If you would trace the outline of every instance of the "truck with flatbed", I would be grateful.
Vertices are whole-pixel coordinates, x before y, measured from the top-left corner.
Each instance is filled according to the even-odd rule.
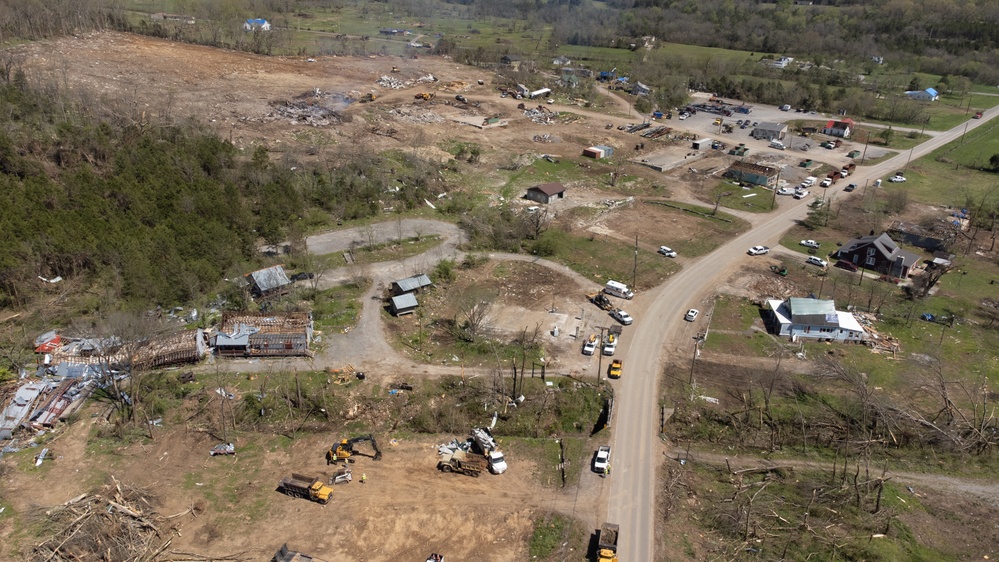
[[[283,493],[290,496],[303,498],[323,504],[327,504],[331,501],[333,494],[333,489],[327,485],[320,479],[293,473],[291,477],[287,477],[282,480],[279,485],[279,490]]]
[[[604,523],[601,528],[598,539],[598,562],[618,562],[617,551],[619,528],[618,524]]]

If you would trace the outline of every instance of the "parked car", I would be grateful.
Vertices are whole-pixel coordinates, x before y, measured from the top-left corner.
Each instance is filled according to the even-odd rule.
[[[901,183],[907,181],[905,177],[899,174],[897,174],[889,178],[889,182],[894,183]]]
[[[809,191],[799,189],[795,191],[793,197],[796,199],[803,199],[809,195]]]
[[[804,263],[818,266],[824,268],[828,266],[828,262],[822,259],[815,256],[809,256]]]
[[[828,177],[824,178],[820,184],[820,187],[826,188],[832,185],[832,179]]]
[[[632,317],[625,311],[621,309],[617,309],[612,311],[610,316],[619,322],[624,325],[629,325],[633,323]]]
[[[678,118],[680,120],[686,120],[689,116],[689,114],[685,113],[681,113]]]
[[[600,446],[597,451],[593,462],[594,471],[598,473],[604,473],[609,465],[609,460],[611,453],[611,446]]]
[[[584,344],[582,351],[583,355],[591,356],[595,353],[598,343],[598,338],[592,334],[591,336]]]
[[[843,269],[854,272],[858,271],[858,266],[851,262],[844,260],[838,260],[834,265],[835,267]]]
[[[855,190],[858,187],[857,184],[852,183],[847,185],[844,189],[845,192],[851,192]]]
[[[817,249],[821,246],[820,245],[819,243],[813,240],[809,239],[805,240],[800,241],[800,245],[803,246],[810,248]]]
[[[754,246],[749,249],[748,254],[752,256],[761,255],[769,253],[770,248],[765,246]]]
[[[699,311],[696,309],[689,309],[685,315],[684,320],[691,322],[695,321],[699,314]]]
[[[673,258],[677,257],[677,252],[666,246],[659,246],[658,253],[664,256],[668,257]]]
[[[787,187],[783,187],[778,189],[776,193],[779,195],[793,195],[795,191],[794,189]]]

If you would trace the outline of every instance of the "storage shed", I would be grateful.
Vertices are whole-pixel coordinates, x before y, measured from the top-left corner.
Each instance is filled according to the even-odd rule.
[[[401,316],[407,314],[413,313],[419,305],[417,298],[413,293],[407,293],[392,297],[390,303],[391,312],[395,316]]]
[[[703,139],[696,140],[692,142],[692,148],[696,150],[706,150],[711,148],[712,142],[712,138],[701,138]]]
[[[553,200],[564,198],[566,187],[559,182],[542,184],[529,188],[525,194],[525,198],[541,203],[548,204]]]

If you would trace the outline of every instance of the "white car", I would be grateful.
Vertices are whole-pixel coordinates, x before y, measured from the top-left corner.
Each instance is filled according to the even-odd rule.
[[[820,248],[820,244],[813,240],[810,239],[806,240],[802,240],[799,245],[806,247],[816,249]]]
[[[821,183],[820,182],[820,187],[828,187],[832,185],[832,179],[827,177],[828,178],[823,179]]]
[[[907,181],[905,177],[901,175],[898,174],[889,178],[889,182],[894,183],[901,183]]]
[[[582,349],[582,355],[592,356],[595,352],[598,344],[598,338],[591,336],[591,338],[586,341]]]
[[[619,322],[624,325],[631,325],[633,321],[632,317],[625,311],[621,309],[616,309],[610,313],[611,317]]]
[[[607,356],[612,356],[616,352],[617,340],[616,338],[612,339],[608,339],[604,344],[602,348],[602,355]]]
[[[666,246],[659,246],[658,253],[664,256],[668,257],[673,258],[677,257],[677,252],[670,248]]]
[[[805,190],[796,190],[794,193],[793,197],[796,199],[803,199],[809,195],[809,192]]]
[[[611,453],[611,446],[600,446],[597,451],[594,461],[594,471],[598,473],[604,473],[609,465],[609,460]]]
[[[749,255],[754,256],[766,254],[770,251],[769,247],[763,246],[755,246],[750,248],[748,252]]]
[[[824,268],[828,266],[828,262],[820,258],[813,256],[809,256],[804,263],[818,266]]]
[[[782,187],[777,190],[777,195],[793,195],[795,192],[795,190],[791,188],[787,187]]]
[[[691,322],[695,321],[699,314],[699,311],[696,309],[689,309],[685,315],[684,320]]]
[[[685,113],[681,113],[678,118],[680,120],[684,120],[688,118],[689,116],[689,114]]]

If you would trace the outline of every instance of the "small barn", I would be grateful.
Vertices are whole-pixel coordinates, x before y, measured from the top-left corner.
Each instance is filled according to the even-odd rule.
[[[850,262],[862,268],[904,279],[908,277],[910,270],[920,259],[920,255],[901,249],[898,245],[886,232],[879,235],[873,235],[852,239],[845,243],[835,254],[836,259]]]
[[[271,25],[266,19],[256,18],[254,19],[249,19],[244,22],[244,30],[249,31],[271,31]]]
[[[549,204],[556,199],[563,199],[566,189],[564,185],[557,182],[534,186],[528,189],[524,197],[530,200],[545,204]]]
[[[764,186],[773,187],[776,185],[779,174],[779,169],[773,167],[739,161],[732,164],[724,175],[739,181]]]
[[[413,313],[419,305],[417,298],[412,292],[391,297],[390,304],[391,311],[394,316],[400,316]]]
[[[251,294],[255,297],[262,297],[281,293],[292,283],[281,265],[277,265],[269,268],[258,270],[246,275],[245,277],[250,287]]]
[[[786,138],[788,130],[788,126],[782,123],[762,122],[756,126],[752,132],[752,137],[758,139],[771,141],[776,140],[780,141]]]
[[[850,119],[845,119],[841,120],[829,120],[822,129],[822,133],[831,136],[843,138],[849,137],[854,127],[854,122]]]
[[[418,293],[423,289],[427,287],[432,286],[432,282],[426,274],[421,274],[393,282],[391,288],[393,295],[400,295],[410,293]]]

